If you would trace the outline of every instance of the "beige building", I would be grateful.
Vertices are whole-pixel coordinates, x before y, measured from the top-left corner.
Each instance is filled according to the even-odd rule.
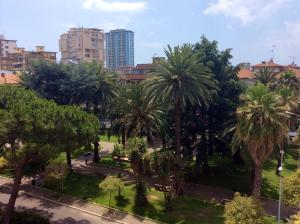
[[[36,50],[34,51],[26,51],[25,48],[19,48],[17,47],[15,51],[7,53],[5,56],[0,56],[0,70],[20,71],[25,70],[27,69],[29,65],[32,60],[44,60],[52,62],[56,62],[56,52],[46,51],[45,50],[44,46],[36,46]]]
[[[59,47],[61,54],[61,62],[65,63],[74,62],[78,63],[83,62],[90,62],[95,61],[99,63],[104,64],[104,34],[103,30],[98,29],[94,28],[71,28],[68,32],[61,35],[59,41]]]
[[[4,57],[8,56],[8,54],[12,53],[16,53],[17,49],[17,45],[16,42],[18,41],[14,40],[11,40],[5,39],[4,35],[0,35],[0,57]]]

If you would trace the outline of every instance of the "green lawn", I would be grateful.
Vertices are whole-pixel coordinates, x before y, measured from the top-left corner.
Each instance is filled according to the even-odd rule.
[[[216,186],[235,191],[246,193],[251,191],[251,173],[250,166],[240,166],[233,164],[232,158],[230,157],[225,158],[221,156],[215,156],[209,158],[210,173],[201,175],[197,180],[198,183],[212,186]],[[271,158],[265,163],[263,171],[263,176],[262,195],[266,197],[277,199],[278,197],[279,181],[279,177],[275,173],[277,161]],[[288,151],[285,156],[283,170],[283,176],[285,177],[296,171],[297,167],[297,163],[298,153],[295,151]]]
[[[112,201],[112,207],[120,209],[128,212],[133,213],[167,223],[190,224],[219,224],[223,223],[223,206],[222,206],[200,201],[189,197],[182,197],[175,200],[173,204],[173,210],[169,212],[164,211],[163,193],[152,189],[148,191],[148,195],[149,205],[144,207],[136,207],[134,202],[135,196],[134,184],[126,187],[122,192],[123,197],[118,198],[116,192]],[[99,190],[98,186],[100,182],[96,177],[73,173],[66,179],[64,193],[73,196],[104,205],[108,206],[109,198],[108,193]]]
[[[113,135],[108,139],[108,136],[106,134],[102,134],[101,136],[100,134],[100,143],[102,141],[114,143],[118,143],[118,137]]]
[[[112,156],[102,156],[100,160],[100,165],[102,165],[110,167],[120,167],[124,169],[129,169],[130,167],[130,163],[128,162],[122,162],[120,163],[115,160],[113,160]]]

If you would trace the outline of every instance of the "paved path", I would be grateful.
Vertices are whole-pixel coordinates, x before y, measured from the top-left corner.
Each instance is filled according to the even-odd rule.
[[[16,209],[29,209],[34,211],[49,218],[53,224],[142,224],[155,224],[156,222],[137,216],[132,215],[127,213],[115,210],[109,210],[105,207],[86,202],[78,199],[56,193],[45,189],[34,187],[28,184],[23,184],[20,191],[16,204]],[[4,206],[4,204],[8,202],[12,181],[0,177],[0,205]]]
[[[225,202],[233,199],[234,192],[221,188],[210,186],[190,183],[186,183],[185,190],[185,194],[190,196],[195,197],[201,200],[217,202],[224,204]],[[88,165],[86,165],[83,158],[80,158],[73,160],[73,166],[75,171],[84,174],[97,176],[99,173],[107,175],[111,174],[115,175],[122,172],[122,177],[123,181],[133,181],[136,179],[131,172],[123,170],[119,168],[107,167],[96,164],[91,163]],[[278,201],[272,199],[262,198],[261,200],[267,213],[276,217],[278,208]],[[282,204],[282,217],[289,218],[291,215],[296,213],[297,211],[296,209],[290,208]],[[154,187],[154,184],[161,184],[161,180],[157,178],[150,177],[146,177],[145,180],[149,187]]]

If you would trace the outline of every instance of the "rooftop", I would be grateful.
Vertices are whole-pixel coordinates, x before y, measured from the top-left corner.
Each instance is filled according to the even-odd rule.
[[[0,73],[0,84],[18,84],[20,82],[20,78],[17,75],[13,74],[6,74],[2,73],[1,75]]]

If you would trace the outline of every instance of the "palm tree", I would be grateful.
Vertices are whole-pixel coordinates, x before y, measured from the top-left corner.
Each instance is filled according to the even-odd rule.
[[[148,94],[150,101],[159,102],[163,102],[168,107],[173,107],[175,110],[175,132],[174,139],[176,156],[180,157],[181,140],[180,142],[181,134],[181,117],[182,111],[189,102],[192,105],[200,105],[206,107],[213,101],[213,93],[218,89],[216,81],[207,69],[203,65],[198,62],[198,57],[193,51],[192,45],[186,44],[185,45],[172,48],[169,45],[165,51],[167,59],[159,61],[157,67],[149,73],[149,78],[143,82],[145,90]]]
[[[280,147],[288,131],[287,122],[288,116],[286,113],[287,107],[282,102],[281,96],[271,91],[263,84],[258,84],[247,89],[246,93],[241,96],[244,105],[240,106],[237,110],[238,123],[237,123],[233,140],[233,145],[237,145],[243,143],[246,147],[249,154],[252,160],[254,168],[253,194],[256,198],[260,198],[262,177],[262,167],[264,163],[269,157],[273,151],[274,147],[276,146]]]
[[[71,99],[71,103],[79,105],[85,108],[85,109],[94,113],[101,119],[105,117],[99,117],[100,114],[103,115],[108,105],[112,102],[113,98],[117,96],[117,92],[115,84],[115,76],[111,73],[106,70],[102,65],[95,63],[84,63],[80,64],[74,68],[74,73],[71,79],[71,82],[62,87],[63,92],[65,92]],[[98,164],[99,160],[99,139],[95,139],[94,144],[94,151],[93,162]],[[71,83],[71,86],[67,86],[67,85]]]
[[[298,91],[299,87],[299,82],[295,75],[293,71],[286,71],[288,72],[284,72],[279,78],[276,84],[276,87],[278,88],[288,87],[296,91]]]
[[[268,67],[264,67],[260,69],[259,72],[254,73],[254,75],[257,81],[265,85],[267,85],[275,82],[277,73],[274,72],[274,69]]]
[[[120,133],[125,132],[127,138],[134,136],[143,137],[147,137],[148,142],[151,142],[153,136],[163,131],[164,127],[162,119],[163,112],[160,105],[155,102],[148,100],[144,93],[144,90],[142,86],[138,84],[132,84],[122,89],[125,93],[118,95],[120,96],[117,103],[117,108],[119,116],[115,121],[113,125],[116,133]]]

